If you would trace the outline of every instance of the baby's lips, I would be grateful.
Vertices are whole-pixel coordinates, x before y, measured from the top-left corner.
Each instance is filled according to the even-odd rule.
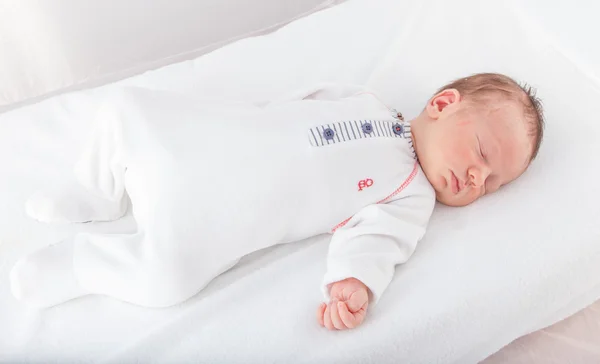
[[[451,172],[451,177],[450,186],[453,194],[456,195],[459,191],[460,193],[460,183],[456,176],[455,176],[454,172]]]

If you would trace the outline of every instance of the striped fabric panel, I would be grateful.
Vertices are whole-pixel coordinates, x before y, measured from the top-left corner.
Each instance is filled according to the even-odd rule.
[[[348,121],[335,122],[314,127],[309,129],[308,135],[311,145],[315,147],[319,147],[354,140],[377,138],[396,138],[411,139],[410,124],[402,121],[372,120],[352,120]],[[403,129],[401,134],[396,134],[393,129],[397,124],[401,125]],[[365,125],[370,125],[370,133],[364,131]]]

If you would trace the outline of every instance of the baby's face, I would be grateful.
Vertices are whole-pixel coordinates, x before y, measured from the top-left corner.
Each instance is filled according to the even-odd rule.
[[[432,99],[424,112],[428,120],[415,139],[419,160],[428,179],[435,189],[438,201],[451,206],[464,206],[487,194],[495,192],[499,188],[520,176],[528,166],[532,144],[526,128],[522,110],[513,102],[499,100],[490,107],[475,107],[467,102],[460,100],[460,95],[454,90],[439,100]]]

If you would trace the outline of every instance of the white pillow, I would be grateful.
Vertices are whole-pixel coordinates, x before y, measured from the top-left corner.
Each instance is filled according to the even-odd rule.
[[[242,0],[217,1],[171,0],[154,0],[150,3],[143,0],[130,0],[126,2],[118,0],[65,0],[57,2],[41,2],[29,0],[19,0],[0,4],[0,111],[15,103],[53,93],[93,86],[113,81],[164,65],[197,57],[235,40],[252,35],[263,34],[291,21],[335,4],[340,1],[308,0],[298,0],[282,2],[278,0],[262,0],[249,2]]]

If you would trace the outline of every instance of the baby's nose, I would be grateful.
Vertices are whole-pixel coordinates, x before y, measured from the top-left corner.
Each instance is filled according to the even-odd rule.
[[[484,185],[485,181],[489,175],[489,171],[481,169],[475,168],[471,168],[469,171],[469,183],[475,187],[480,187]]]

